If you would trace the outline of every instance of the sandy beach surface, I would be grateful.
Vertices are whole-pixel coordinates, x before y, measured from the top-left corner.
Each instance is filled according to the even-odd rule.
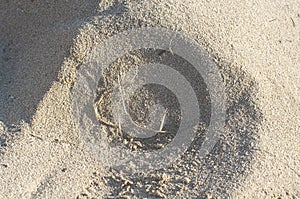
[[[73,0],[49,1],[1,0],[0,6],[0,198],[261,198],[300,198],[300,0],[204,1],[193,0],[189,1],[159,0],[147,1],[113,0],[93,1]],[[92,153],[86,142],[93,142],[91,137],[84,138],[78,129],[78,123],[74,116],[74,89],[78,83],[78,71],[84,68],[86,60],[97,46],[111,37],[124,31],[138,29],[143,27],[162,28],[180,32],[199,44],[205,51],[216,65],[221,78],[225,96],[225,121],[219,139],[203,159],[199,160],[195,155],[204,139],[202,134],[198,135],[182,157],[164,168],[130,175],[108,167],[102,163],[110,161],[101,150]],[[113,121],[111,113],[105,109],[112,103],[111,91],[119,76],[141,63],[157,61],[156,57],[163,63],[174,63],[183,67],[188,63],[178,61],[170,47],[169,51],[161,50],[135,51],[116,62],[104,73],[99,85],[98,97],[95,101],[97,108],[97,118],[108,141],[118,140],[131,150],[142,148],[161,147],[160,143],[156,145],[149,139],[141,143],[121,138],[121,124]],[[148,118],[147,112],[152,106],[151,96],[140,104],[139,97],[133,99],[128,111],[138,121]],[[215,104],[204,100],[201,106],[204,110],[211,108]],[[170,109],[179,106],[174,99]],[[167,119],[165,125],[177,125]],[[196,90],[204,91],[200,85],[195,85]],[[191,81],[197,81],[197,77],[189,76]],[[177,111],[168,111],[176,117]],[[164,141],[163,135],[158,141]]]

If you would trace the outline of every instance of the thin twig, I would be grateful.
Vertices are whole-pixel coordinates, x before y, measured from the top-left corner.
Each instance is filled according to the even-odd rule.
[[[290,17],[291,20],[294,28],[296,25],[292,17]]]
[[[167,108],[164,112],[164,114],[162,118],[159,130],[161,133],[164,125],[167,112]]]

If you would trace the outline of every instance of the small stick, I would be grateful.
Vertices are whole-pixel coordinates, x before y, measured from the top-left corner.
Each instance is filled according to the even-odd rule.
[[[290,17],[291,20],[294,28],[296,25],[292,17]]]
[[[162,118],[161,124],[160,125],[159,132],[163,132],[162,131],[164,125],[167,112],[167,108],[164,112],[164,114]]]

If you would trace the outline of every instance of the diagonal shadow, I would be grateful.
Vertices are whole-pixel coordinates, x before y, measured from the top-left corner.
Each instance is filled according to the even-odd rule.
[[[70,2],[66,1],[34,1],[17,0],[7,1],[5,0],[0,2],[0,98],[0,120],[4,122],[7,126],[18,123],[22,120],[29,122],[35,113],[37,106],[51,86],[53,81],[57,79],[58,72],[64,60],[69,54],[69,50],[72,44],[74,38],[78,32],[80,26],[80,22],[86,18],[95,14],[98,8],[98,0],[93,0],[83,3],[79,0]]]

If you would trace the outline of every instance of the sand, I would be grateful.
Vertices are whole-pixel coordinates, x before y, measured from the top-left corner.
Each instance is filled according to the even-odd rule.
[[[78,0],[54,2],[24,1],[1,1],[0,6],[0,67],[0,131],[1,135],[0,162],[0,198],[73,198],[142,197],[148,198],[191,197],[276,198],[300,198],[300,180],[300,71],[300,1],[295,1],[221,1],[217,2],[203,1],[180,2],[169,0],[162,3],[158,1],[83,1]],[[95,157],[90,154],[81,139],[72,116],[72,86],[76,81],[76,72],[89,53],[98,43],[116,33],[141,26],[165,27],[185,33],[202,45],[217,63],[224,82],[226,94],[227,121],[220,142],[206,159],[203,167],[193,166],[195,158],[189,153],[177,165],[165,170],[134,176],[126,176],[103,167]]]

